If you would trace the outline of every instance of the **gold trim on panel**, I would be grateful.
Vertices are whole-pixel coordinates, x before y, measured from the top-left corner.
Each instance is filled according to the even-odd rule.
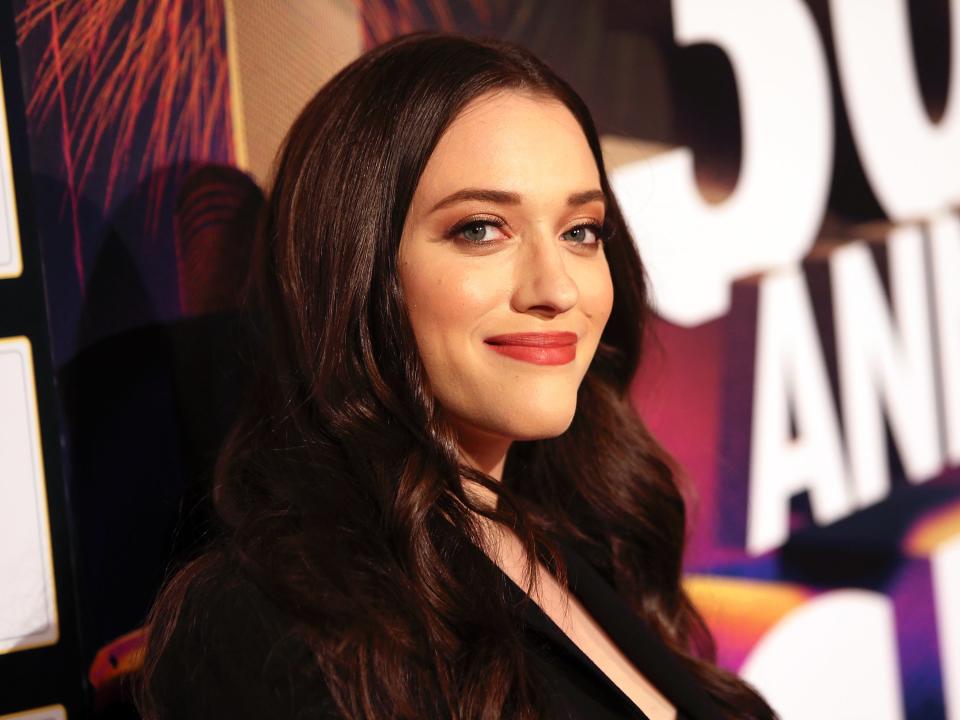
[[[0,176],[0,213],[6,221],[0,223],[0,279],[9,279],[19,277],[23,270],[18,218],[10,149],[9,133],[5,105],[5,92],[2,81],[2,75],[0,75]],[[7,242],[5,250],[3,237],[5,234]]]
[[[249,166],[249,159],[247,149],[246,127],[243,112],[242,92],[237,54],[236,22],[234,10],[234,0],[225,0],[224,4],[229,85],[230,91],[231,126],[233,130],[232,138],[237,168],[248,170]]]
[[[60,704],[56,704],[34,709],[16,712],[12,714],[0,715],[0,720],[66,720],[67,716],[66,708]]]

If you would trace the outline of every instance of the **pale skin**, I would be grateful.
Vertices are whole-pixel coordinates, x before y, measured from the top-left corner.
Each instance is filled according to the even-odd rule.
[[[613,287],[599,232],[606,212],[597,167],[582,130],[571,112],[557,100],[506,90],[476,98],[456,117],[437,145],[418,184],[407,215],[400,246],[400,277],[418,347],[434,394],[456,431],[463,461],[500,481],[507,453],[513,441],[553,437],[566,431],[573,419],[578,388],[588,368],[613,305]],[[677,710],[634,666],[573,595],[565,592],[547,569],[538,564],[531,597],[574,643],[652,720],[674,720]],[[576,353],[572,361],[548,366],[498,354],[483,340],[499,334],[559,332],[576,333]],[[522,588],[530,574],[518,539],[507,528],[489,523],[487,553]],[[472,487],[480,501],[493,502],[491,494]]]

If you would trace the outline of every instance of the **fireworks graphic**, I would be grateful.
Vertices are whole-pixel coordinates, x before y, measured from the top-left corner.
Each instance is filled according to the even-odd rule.
[[[163,194],[171,189],[170,168],[183,167],[186,162],[211,158],[233,158],[224,18],[222,0],[25,0],[16,18],[18,45],[22,47],[28,39],[43,32],[44,49],[34,72],[27,99],[27,117],[33,128],[42,129],[49,123],[57,123],[62,147],[66,189],[62,210],[72,215],[74,263],[81,289],[85,280],[78,202],[100,162],[108,164],[100,202],[106,210],[134,171],[137,183],[149,179],[145,229],[149,235],[156,231]]]

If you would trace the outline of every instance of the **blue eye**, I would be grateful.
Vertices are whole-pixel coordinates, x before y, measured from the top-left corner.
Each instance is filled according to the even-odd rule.
[[[460,233],[467,241],[474,243],[481,243],[485,241],[487,232],[488,222],[473,222],[461,228]]]
[[[562,234],[569,237],[575,244],[588,245],[599,244],[604,236],[601,228],[594,224],[585,224],[573,228]]]
[[[485,219],[473,219],[459,225],[450,232],[450,237],[461,238],[471,244],[476,245],[488,245],[493,243],[496,238],[490,236],[488,232],[491,227],[498,228],[504,224],[498,221]]]

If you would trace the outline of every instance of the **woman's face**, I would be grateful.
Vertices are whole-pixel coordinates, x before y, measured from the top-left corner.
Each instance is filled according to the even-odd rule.
[[[596,164],[581,128],[569,110],[558,101],[510,91],[483,95],[469,104],[441,137],[419,182],[406,218],[400,245],[400,277],[417,343],[434,395],[461,436],[524,440],[556,436],[567,429],[575,412],[578,387],[587,370],[612,309],[613,285],[598,230],[603,226],[605,207]]]

